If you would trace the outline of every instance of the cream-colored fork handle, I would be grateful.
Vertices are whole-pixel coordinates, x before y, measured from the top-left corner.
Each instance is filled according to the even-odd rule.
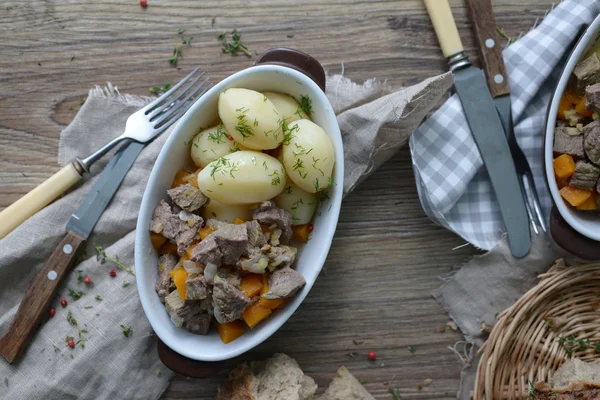
[[[444,56],[444,57],[448,58],[464,50],[456,25],[451,9],[447,0],[424,0],[428,12],[433,25]]]
[[[0,213],[0,240],[17,227],[23,222],[57,198],[68,189],[81,179],[82,177],[75,165],[73,161],[64,167],[38,186],[1,212]]]

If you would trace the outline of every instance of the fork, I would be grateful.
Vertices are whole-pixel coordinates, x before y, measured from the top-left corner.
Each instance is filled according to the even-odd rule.
[[[203,95],[212,86],[209,82],[209,77],[199,81],[204,75],[204,71],[198,74],[199,68],[197,68],[160,97],[133,114],[127,119],[124,133],[112,140],[90,155],[84,158],[78,157],[31,191],[5,209],[0,214],[0,240],[23,222],[57,198],[81,179],[85,173],[89,173],[92,165],[117,145],[123,142],[136,141],[142,143],[147,143],[162,133],[180,118],[189,108],[198,97]]]

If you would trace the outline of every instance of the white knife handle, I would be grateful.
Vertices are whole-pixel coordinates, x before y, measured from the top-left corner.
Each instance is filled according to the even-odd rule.
[[[447,0],[424,0],[425,5],[431,20],[443,53],[444,57],[448,58],[456,54],[463,52],[464,49],[459,35],[451,9]]]
[[[34,189],[12,204],[0,213],[0,239],[2,239],[23,222],[57,198],[82,178],[82,175],[76,167],[74,162],[67,165],[53,175]]]

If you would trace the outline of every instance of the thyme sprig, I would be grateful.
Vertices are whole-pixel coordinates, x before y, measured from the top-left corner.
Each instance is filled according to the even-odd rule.
[[[118,256],[116,256],[113,258],[107,255],[103,247],[98,245],[94,245],[97,252],[97,260],[100,264],[104,264],[108,260],[119,268],[134,276],[135,276],[135,272],[130,268],[121,263]]]
[[[222,44],[222,51],[224,54],[228,54],[232,56],[238,56],[242,52],[247,56],[251,58],[252,54],[246,45],[241,42],[241,34],[235,29],[230,32],[225,32],[219,35],[218,39]],[[231,42],[228,41],[229,34],[231,37]]]
[[[83,329],[81,329],[79,324],[77,320],[72,314],[69,310],[66,318],[69,323],[76,328],[78,332],[78,336],[79,340],[76,343],[81,345],[82,348],[86,347],[85,346],[85,340],[84,333],[87,333],[87,330]]]

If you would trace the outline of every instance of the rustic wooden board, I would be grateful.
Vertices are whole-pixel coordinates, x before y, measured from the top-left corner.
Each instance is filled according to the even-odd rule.
[[[136,0],[110,0],[89,2],[48,0],[24,2],[0,1],[0,207],[5,207],[55,171],[59,133],[74,117],[89,88],[110,81],[126,93],[147,94],[149,87],[176,81],[194,66],[201,66],[215,81],[253,64],[254,58],[224,56],[215,37],[223,31],[238,28],[250,49],[259,53],[275,45],[297,48],[317,57],[331,74],[340,72],[357,81],[379,76],[395,87],[412,84],[447,69],[421,0],[354,0],[314,1],[257,0],[149,1],[149,7],[143,11]],[[297,359],[306,372],[316,379],[322,391],[340,365],[346,365],[357,377],[367,379],[366,387],[379,399],[391,399],[387,386],[398,387],[403,399],[453,399],[458,388],[460,372],[458,358],[447,348],[462,338],[458,332],[437,330],[449,320],[443,309],[429,295],[453,269],[477,251],[470,247],[452,250],[464,242],[458,237],[434,225],[423,213],[416,195],[409,154],[405,148],[345,200],[337,233],[327,265],[308,298],[287,324],[248,357],[265,357],[274,352],[285,352]],[[528,29],[551,7],[551,0],[494,0],[496,23],[513,36]],[[177,376],[162,397],[166,398],[213,399],[220,377],[196,381]],[[475,57],[473,37],[463,1],[451,1],[462,39],[470,54]],[[180,39],[176,33],[179,27],[195,38],[176,69],[166,61]],[[370,349],[377,352],[379,360],[370,363],[365,356]],[[416,387],[429,377],[434,383],[420,390]],[[353,345],[352,339],[365,341],[359,346]],[[357,351],[356,359],[345,355]],[[408,352],[408,346],[415,346],[415,353]]]

